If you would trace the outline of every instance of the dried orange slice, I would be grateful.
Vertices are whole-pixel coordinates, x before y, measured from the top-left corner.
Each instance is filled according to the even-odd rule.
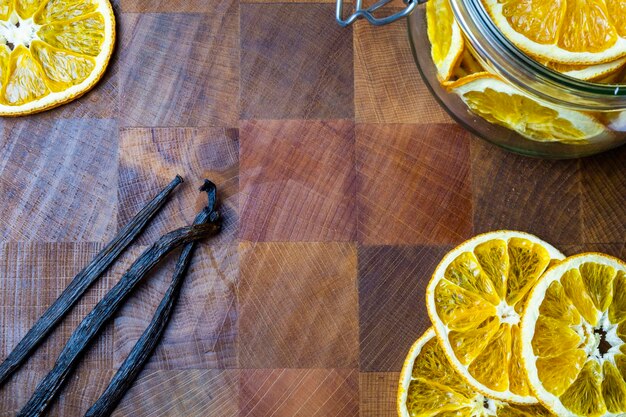
[[[460,59],[464,49],[464,40],[459,27],[455,19],[450,5],[449,0],[432,0],[427,3],[426,8],[427,33],[431,44],[431,55],[437,69],[437,74],[440,81],[445,81],[451,78],[454,69]]]
[[[484,72],[467,76],[451,83],[447,83],[446,87],[458,95],[467,104],[471,111],[490,122],[510,129],[529,139],[543,142],[584,143],[591,138],[598,136],[606,132],[606,128],[591,116],[582,112],[548,104],[531,97],[492,74]]]
[[[530,385],[538,400],[555,413],[564,416],[589,416],[594,417],[624,415],[626,411],[626,264],[618,259],[598,253],[587,253],[570,257],[549,269],[537,284],[530,295],[522,322],[522,357]]]
[[[521,49],[534,56],[557,63],[585,65],[607,62],[626,56],[626,17],[624,0],[482,0],[498,29]]]
[[[457,64],[453,70],[453,78],[459,79],[467,76],[485,71],[482,65],[474,55],[470,52],[469,48],[465,48],[462,54],[461,59]],[[449,85],[449,82],[444,82],[443,85]]]
[[[568,76],[582,80],[589,81],[595,81],[599,82],[604,79],[609,77],[617,73],[626,66],[626,58],[622,58],[605,63],[593,65],[575,65],[561,64],[550,62],[545,63],[546,66]]]
[[[0,6],[0,116],[25,115],[45,110],[73,100],[92,88],[102,76],[110,59],[115,40],[115,20],[109,0],[16,0],[3,2]]]
[[[520,318],[528,295],[536,282],[554,259],[565,258],[557,249],[533,235],[512,231],[497,231],[476,236],[447,253],[434,272],[427,289],[426,300],[428,312],[442,348],[454,369],[477,391],[487,396],[503,401],[525,404],[537,403],[530,391],[521,362]]]
[[[397,408],[399,417],[419,416],[424,417],[446,416],[465,417],[484,417],[489,416],[512,417],[547,417],[552,415],[549,411],[539,404],[533,405],[516,405],[488,398],[473,390],[458,374],[447,359],[443,350],[435,335],[435,331],[431,328],[424,333],[412,346],[405,360],[400,379],[397,400]]]

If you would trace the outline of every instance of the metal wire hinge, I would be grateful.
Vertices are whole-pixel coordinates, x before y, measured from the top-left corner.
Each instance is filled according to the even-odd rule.
[[[406,6],[403,10],[394,14],[388,16],[378,17],[374,16],[374,12],[393,0],[379,0],[373,5],[363,9],[362,4],[362,0],[356,0],[354,11],[350,16],[345,19],[343,17],[343,6],[344,0],[337,0],[336,7],[336,20],[342,27],[346,27],[354,23],[357,19],[364,18],[368,20],[372,24],[378,26],[390,23],[407,16],[412,13],[415,8],[418,4],[424,3],[428,0],[403,0]]]

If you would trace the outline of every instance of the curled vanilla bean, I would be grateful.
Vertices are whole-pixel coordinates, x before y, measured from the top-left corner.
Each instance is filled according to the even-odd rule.
[[[154,314],[151,322],[133,347],[128,356],[120,367],[103,393],[87,412],[84,417],[109,417],[132,384],[152,354],[166,328],[179,295],[181,287],[193,254],[195,243],[191,242],[184,247],[177,262],[171,283]],[[209,201],[208,206],[211,210],[210,215],[205,211],[201,212],[195,219],[194,224],[201,224],[207,221],[214,223],[219,221],[219,213],[215,210],[216,196],[215,184],[206,181],[200,190],[207,192]]]
[[[204,223],[178,229],[164,235],[155,243],[141,254],[119,281],[103,298],[83,320],[74,331],[60,354],[53,368],[39,384],[30,399],[18,414],[18,417],[32,417],[41,416],[49,406],[87,347],[107,322],[119,308],[130,293],[139,282],[153,267],[169,253],[177,247],[217,233],[220,229],[220,224]],[[210,214],[211,210],[205,207],[204,211]]]
[[[184,180],[178,174],[167,186],[144,207],[140,211],[134,218],[119,231],[112,241],[96,255],[90,263],[77,274],[61,294],[44,313],[10,353],[0,366],[0,386],[17,370],[35,348],[54,328],[84,293],[94,282],[119,256],[125,249],[139,234],[165,203],[173,190]]]

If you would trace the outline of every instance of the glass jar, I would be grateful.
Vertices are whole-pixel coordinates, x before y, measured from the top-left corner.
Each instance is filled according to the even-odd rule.
[[[606,127],[599,134],[574,144],[531,140],[505,127],[491,123],[472,112],[459,96],[442,87],[437,77],[437,71],[431,56],[431,48],[427,33],[425,5],[419,0],[410,0],[407,9],[412,9],[408,15],[409,38],[415,59],[424,81],[444,109],[461,125],[479,137],[511,151],[531,156],[550,158],[574,158],[598,153],[626,143],[626,85],[608,85],[582,81],[563,75],[544,66],[527,56],[502,34],[492,21],[480,0],[450,0],[455,17],[466,40],[465,44],[488,72],[496,74],[506,83],[546,107],[557,110],[584,112]],[[364,10],[365,17],[372,23],[388,23],[390,17],[381,22],[367,16],[368,10]],[[337,15],[339,21],[341,13],[340,0],[338,0]]]

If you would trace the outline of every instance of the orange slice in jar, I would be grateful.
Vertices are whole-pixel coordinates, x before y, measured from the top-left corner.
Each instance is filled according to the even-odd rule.
[[[462,54],[461,59],[455,67],[453,71],[453,75],[452,79],[459,79],[469,75],[485,71],[482,65],[479,61],[470,50],[466,47]],[[444,85],[447,83],[443,83]]]
[[[52,108],[73,100],[91,89],[103,75],[111,55],[115,38],[115,20],[109,0],[16,0],[3,2],[0,6],[0,116],[16,116],[30,114]]]
[[[580,111],[554,106],[529,96],[525,93],[502,80],[498,76],[484,72],[468,76],[446,85],[448,89],[458,95],[469,108],[474,113],[491,123],[508,128],[529,139],[542,142],[557,142],[571,144],[582,144],[606,132],[606,128],[591,116]]]
[[[619,73],[626,65],[626,58],[621,58],[616,60],[605,63],[590,65],[577,65],[561,64],[553,62],[548,62],[544,64],[548,67],[565,75],[578,79],[586,81],[603,82],[610,77]]]
[[[429,40],[431,44],[431,56],[437,69],[437,75],[440,81],[445,81],[449,80],[453,73],[455,67],[461,59],[464,49],[464,40],[459,27],[455,19],[450,5],[449,0],[430,0],[426,5],[426,14],[427,32]]]
[[[493,21],[506,37],[527,53],[545,60],[562,64],[590,65],[608,62],[626,56],[626,3],[622,0],[482,0]]]

